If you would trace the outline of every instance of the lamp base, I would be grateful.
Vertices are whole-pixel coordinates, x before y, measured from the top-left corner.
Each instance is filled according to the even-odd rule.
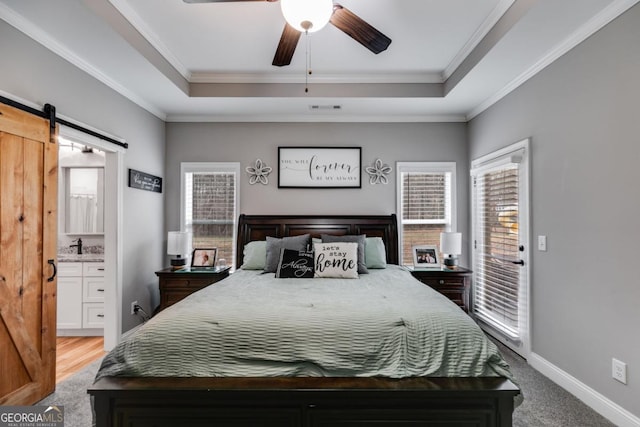
[[[457,258],[445,258],[444,260],[444,264],[445,266],[450,268],[454,268],[458,265],[458,261]]]
[[[170,260],[171,265],[173,270],[178,270],[184,268],[186,264],[186,258],[174,258]]]

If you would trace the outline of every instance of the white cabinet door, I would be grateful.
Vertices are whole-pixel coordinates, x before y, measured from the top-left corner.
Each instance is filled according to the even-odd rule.
[[[83,265],[83,273],[84,277],[104,277],[104,262],[84,262]]]
[[[104,328],[104,303],[84,303],[83,306],[83,328]]]
[[[82,277],[58,277],[57,284],[57,329],[75,329],[82,328],[82,290],[83,284]]]
[[[104,302],[105,285],[105,281],[104,277],[84,277],[83,282],[83,302],[87,303],[92,302]]]
[[[79,262],[59,262],[58,267],[58,276],[61,277],[81,277],[83,274],[83,263]]]

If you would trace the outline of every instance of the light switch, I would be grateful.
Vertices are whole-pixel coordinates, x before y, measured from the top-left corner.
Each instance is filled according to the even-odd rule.
[[[544,235],[539,235],[538,238],[538,250],[541,251],[547,251],[547,237]]]

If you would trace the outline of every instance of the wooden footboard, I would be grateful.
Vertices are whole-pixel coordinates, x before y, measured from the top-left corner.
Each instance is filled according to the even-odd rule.
[[[97,427],[134,426],[272,426],[282,427],[305,426],[324,427],[347,426],[425,426],[429,425],[474,426],[511,426],[514,398],[520,391],[509,379],[492,377],[474,378],[415,378],[399,379],[377,378],[303,378],[299,377],[275,378],[122,378],[108,377],[98,380],[88,391],[93,399]]]

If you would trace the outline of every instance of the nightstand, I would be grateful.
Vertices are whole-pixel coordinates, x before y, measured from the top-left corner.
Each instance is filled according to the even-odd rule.
[[[229,273],[230,267],[216,267],[204,269],[194,269],[186,268],[179,270],[174,270],[170,268],[155,272],[159,279],[160,305],[156,311],[160,311],[173,304],[181,300],[187,296],[201,289],[228,277]]]
[[[468,313],[470,307],[469,298],[470,292],[472,271],[462,267],[458,267],[451,269],[445,267],[430,269],[414,269],[410,267],[411,274],[420,281],[425,284],[436,290],[450,299]]]

